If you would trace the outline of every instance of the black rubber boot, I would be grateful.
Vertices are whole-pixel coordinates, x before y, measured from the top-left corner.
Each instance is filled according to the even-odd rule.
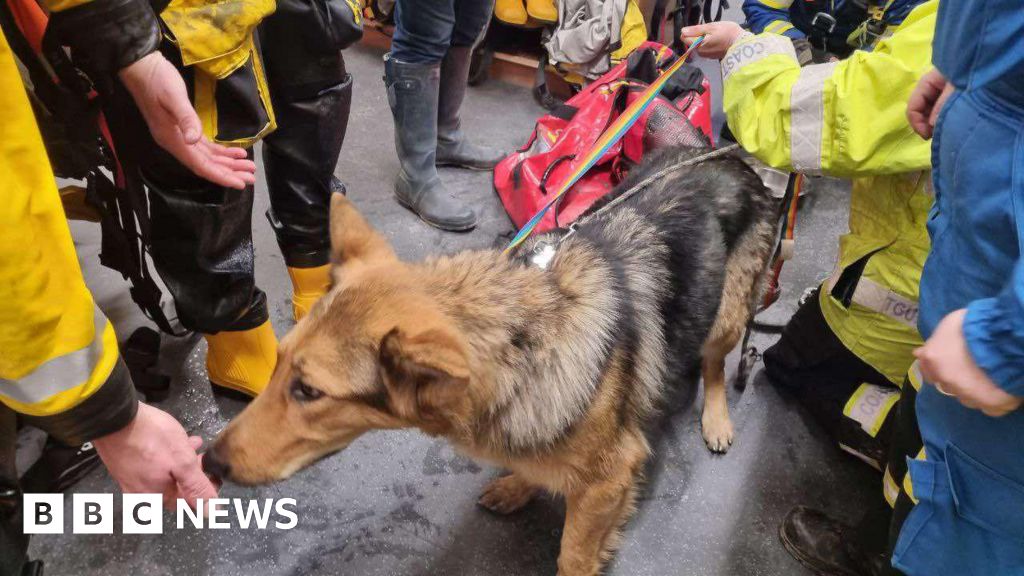
[[[503,152],[471,143],[461,129],[460,111],[466,93],[472,58],[472,49],[468,46],[453,46],[448,51],[441,65],[438,117],[438,131],[436,161],[438,166],[448,165],[477,170],[492,170],[504,156]]]
[[[395,194],[399,202],[429,224],[443,230],[462,231],[472,229],[476,223],[476,215],[473,209],[457,199],[446,190],[438,175],[435,164],[438,136],[438,95],[440,76],[440,65],[404,63],[388,57],[385,63],[385,82],[395,125],[396,148],[401,166],[395,185]]]
[[[859,545],[861,536],[854,527],[832,518],[823,512],[799,506],[790,511],[784,519],[779,529],[780,540],[787,552],[803,565],[819,576],[880,576],[891,573],[885,553],[868,551]]]

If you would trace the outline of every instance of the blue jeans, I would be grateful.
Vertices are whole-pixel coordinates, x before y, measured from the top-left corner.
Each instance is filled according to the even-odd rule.
[[[451,46],[473,46],[489,20],[493,6],[493,0],[397,0],[395,11],[396,25],[392,40],[391,57],[403,62],[413,64],[439,64]]]

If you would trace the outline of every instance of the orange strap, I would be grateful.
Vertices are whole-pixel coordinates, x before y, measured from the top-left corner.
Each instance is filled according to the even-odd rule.
[[[38,54],[42,53],[42,41],[48,21],[47,15],[35,0],[6,0],[16,24],[34,51]]]

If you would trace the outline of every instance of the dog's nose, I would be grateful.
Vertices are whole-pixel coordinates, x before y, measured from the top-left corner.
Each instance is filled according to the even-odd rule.
[[[218,480],[224,480],[229,478],[231,470],[230,464],[220,456],[216,444],[215,447],[203,455],[202,464],[203,469],[206,474]]]

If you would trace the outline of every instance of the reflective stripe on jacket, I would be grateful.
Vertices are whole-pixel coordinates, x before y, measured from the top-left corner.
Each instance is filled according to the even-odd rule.
[[[134,417],[137,404],[127,371],[120,362],[116,337],[108,320],[96,306],[83,280],[52,172],[18,69],[5,37],[0,32],[0,107],[6,115],[0,126],[0,171],[3,181],[3,202],[0,206],[0,392],[0,402],[26,416],[29,421],[65,441],[76,442],[98,437],[123,427]]]
[[[911,363],[911,351],[922,343],[913,322],[918,296],[918,282],[929,244],[925,226],[930,205],[930,144],[914,134],[905,117],[906,103],[920,76],[930,67],[930,50],[937,8],[934,0],[917,7],[890,38],[880,41],[872,52],[858,51],[843,61],[800,68],[790,40],[770,33],[744,38],[730,49],[722,63],[724,79],[724,105],[730,128],[744,148],[769,165],[799,172],[853,178],[848,234],[841,237],[838,271],[867,259],[854,297],[841,301],[831,295],[827,284],[819,299],[826,320],[846,347],[896,384],[901,383]]]

